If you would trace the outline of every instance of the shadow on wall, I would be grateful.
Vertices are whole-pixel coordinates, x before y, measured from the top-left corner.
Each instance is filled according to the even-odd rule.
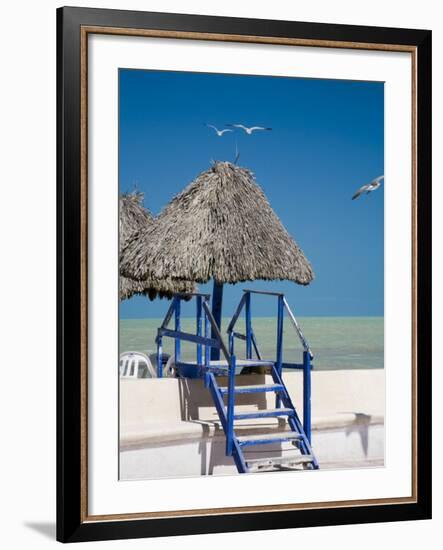
[[[204,386],[203,381],[191,380],[184,378],[179,380],[179,393],[181,417],[183,421],[197,423],[201,426],[203,436],[200,441],[198,451],[201,458],[201,475],[213,475],[215,467],[226,466],[234,466],[233,457],[226,456],[225,449],[225,436],[219,417],[215,413],[214,403],[211,394]],[[259,411],[267,408],[267,402],[266,395],[262,393],[245,393],[236,396],[236,406],[256,407]],[[256,374],[238,380],[238,385],[263,384],[267,381],[265,374]],[[282,451],[281,444],[269,445],[265,453],[271,456],[280,456]],[[226,386],[228,382],[226,377],[221,377],[217,380],[221,386]],[[252,450],[249,458],[258,458],[257,453]],[[214,430],[213,434],[209,433]]]
[[[210,408],[215,411],[214,404],[211,394],[204,386],[203,381],[191,380],[183,378],[179,380],[179,394],[181,415],[181,419],[185,421],[193,421],[197,420],[206,421],[215,421],[219,425],[219,419],[217,415],[211,418],[203,417],[205,413],[205,408]],[[241,394],[236,396],[236,406],[254,406],[261,410],[267,408],[267,402],[265,394],[252,393],[250,394]],[[236,385],[260,384],[266,384],[266,378],[264,374],[256,374],[237,380]],[[227,377],[219,377],[218,382],[220,386],[227,386]]]
[[[368,455],[369,439],[369,428],[371,421],[372,416],[367,414],[361,413],[357,413],[353,412],[355,419],[354,423],[350,425],[346,428],[345,433],[347,437],[352,433],[358,432],[361,441],[362,447],[365,457],[369,456]]]

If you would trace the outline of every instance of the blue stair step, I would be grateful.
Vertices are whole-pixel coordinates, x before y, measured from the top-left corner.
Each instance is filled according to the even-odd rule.
[[[245,412],[239,413],[234,415],[234,420],[247,419],[264,418],[269,417],[292,416],[295,414],[295,410],[288,408],[275,408],[277,409],[272,409],[258,410],[249,412]]]
[[[236,362],[236,368],[253,367],[272,367],[274,364],[274,362],[269,360],[249,359],[237,359]],[[227,360],[210,360],[209,367],[211,369],[223,369],[227,370],[229,367]],[[180,366],[196,367],[199,364],[195,361],[180,361]]]
[[[314,459],[313,455],[304,455],[290,456],[286,455],[286,456],[246,459],[245,461],[247,466],[251,472],[255,472],[267,470],[271,470],[275,468],[281,466],[289,468],[294,468],[301,465],[313,463]]]
[[[251,435],[239,437],[237,439],[241,447],[255,445],[263,445],[272,443],[299,440],[303,438],[302,434],[297,433],[288,431],[288,432],[269,433],[267,434]]]
[[[226,456],[232,457],[239,473],[247,473],[251,471],[264,471],[302,467],[318,469],[319,465],[311,449],[310,378],[312,353],[285,298],[283,293],[252,290],[246,290],[228,326],[229,341],[227,346],[210,307],[210,294],[196,293],[175,294],[161,325],[158,329],[156,340],[159,359],[157,373],[160,378],[164,374],[161,365],[163,338],[173,338],[175,342],[175,368],[177,377],[200,379],[211,395],[226,438]],[[263,360],[252,328],[251,305],[251,295],[264,294],[277,297],[278,301],[276,353],[276,360]],[[282,363],[284,316],[285,309],[303,346],[303,363]],[[284,366],[303,370],[303,424],[300,420],[282,376]],[[196,299],[196,331],[188,332],[182,330],[180,325],[181,301]],[[248,382],[244,376],[237,380],[236,375],[245,371],[256,370],[260,372],[269,372],[272,377],[271,383],[254,384],[254,380],[266,382],[253,376]],[[259,409],[254,395],[273,391],[275,400],[275,409]],[[196,346],[196,361],[181,361],[180,341],[191,342]],[[249,359],[237,359],[234,350],[236,338],[246,342],[246,355]],[[243,309],[245,314],[245,335],[235,331],[235,326]],[[258,421],[252,420],[273,418],[282,418],[284,422]],[[224,360],[210,360],[206,352],[214,350],[210,354],[219,359],[221,351]],[[252,395],[248,398],[236,399],[238,394]],[[175,329],[168,328],[174,317]],[[219,381],[227,385],[219,387]],[[270,423],[279,425],[271,428]],[[207,336],[210,327],[211,337]],[[256,358],[251,358],[254,351]],[[235,370],[231,368],[235,362]],[[248,400],[249,406],[244,406]]]
[[[253,385],[235,386],[235,393],[252,393],[273,392],[279,392],[284,390],[284,386],[280,384],[264,384],[260,385]],[[224,395],[228,393],[228,387],[224,386],[220,386],[219,389],[221,394]]]

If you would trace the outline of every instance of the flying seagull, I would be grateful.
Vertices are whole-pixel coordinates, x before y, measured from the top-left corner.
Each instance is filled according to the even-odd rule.
[[[216,131],[217,136],[222,137],[224,133],[228,132],[232,132],[234,130],[228,129],[226,129],[220,130],[214,126],[209,124],[206,124],[207,127],[214,129],[215,133]]]
[[[228,124],[227,126],[244,129],[243,130],[249,135],[250,135],[255,131],[267,131],[272,130],[272,128],[264,127],[259,126],[247,127],[241,124]]]
[[[352,200],[357,199],[361,195],[364,193],[368,194],[374,191],[380,187],[381,185],[381,180],[384,179],[384,175],[381,175],[373,180],[368,184],[364,185],[353,195]]]

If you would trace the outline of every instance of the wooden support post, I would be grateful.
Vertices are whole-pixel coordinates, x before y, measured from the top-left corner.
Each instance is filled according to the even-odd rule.
[[[160,334],[160,330],[158,331],[157,344],[157,376],[158,378],[162,378],[163,374],[162,355],[162,337]]]
[[[197,336],[202,336],[202,297],[198,295],[196,305],[197,312],[196,310],[196,330]],[[198,343],[196,351],[197,355],[197,365],[201,368],[202,362],[202,343]]]
[[[229,334],[229,353],[230,355],[234,354],[234,334],[235,333],[231,332]]]
[[[277,345],[276,364],[276,368],[278,373],[281,378],[282,376],[282,370],[283,348],[283,334],[284,312],[284,307],[283,296],[279,294],[278,299],[278,305],[277,328]],[[281,404],[281,398],[277,393],[276,400],[276,408],[280,408]]]
[[[233,451],[233,447],[234,427],[233,428],[234,418],[235,390],[235,379],[236,363],[236,359],[235,355],[231,355],[231,365],[229,366],[228,379],[228,391],[227,414],[227,429],[226,448],[226,452],[227,456],[232,456]]]
[[[309,442],[311,444],[311,359],[309,351],[304,351],[303,356],[303,428]]]
[[[252,359],[252,333],[251,310],[251,295],[248,291],[245,294],[245,314],[246,336],[246,359]]]
[[[176,303],[175,304],[175,331],[180,333],[181,327],[180,315],[181,303],[180,298],[175,298]],[[181,343],[180,339],[176,337],[175,340],[175,363],[176,365],[180,362],[181,358]]]
[[[205,356],[204,361],[205,369],[205,375],[204,379],[205,387],[208,387],[209,383],[209,379],[210,375],[209,376],[210,353],[210,345],[205,345]],[[205,338],[209,338],[210,328],[209,330],[210,322],[208,316],[205,309],[204,314],[204,332]],[[206,305],[206,298],[205,303]]]
[[[212,302],[212,314],[217,325],[221,332],[222,307],[223,295],[223,283],[220,283],[214,280]],[[220,360],[220,349],[212,348],[211,351],[211,360]],[[216,336],[213,328],[211,332],[211,337],[216,340]]]

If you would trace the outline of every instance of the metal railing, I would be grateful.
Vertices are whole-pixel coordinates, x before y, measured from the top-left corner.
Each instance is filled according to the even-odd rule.
[[[265,295],[277,297],[277,338],[275,366],[279,376],[281,378],[283,369],[298,369],[303,371],[303,426],[309,441],[311,441],[311,374],[313,354],[308,342],[304,336],[302,331],[283,293],[278,292],[264,291],[245,289],[244,294],[240,301],[230,322],[227,329],[229,341],[229,353],[234,354],[235,338],[245,341],[246,345],[246,359],[252,359],[252,350],[253,348],[258,359],[262,358],[258,346],[256,337],[252,327],[251,302],[251,294]],[[291,363],[283,362],[283,334],[284,314],[285,310],[291,322],[302,345],[303,351],[303,363]],[[246,334],[242,334],[234,330],[237,322],[244,308],[245,312],[245,330]],[[281,399],[277,395],[276,402],[276,408],[281,407]]]
[[[158,328],[156,340],[157,346],[157,377],[162,378],[163,336],[174,338],[174,359],[177,366],[181,361],[181,341],[188,341],[196,344],[196,367],[208,366],[209,362],[210,347],[220,347],[220,342],[209,337],[209,320],[206,315],[203,315],[203,308],[210,299],[210,294],[194,293],[187,294],[181,293],[175,295],[160,327]],[[196,334],[186,332],[181,329],[181,304],[182,300],[189,300],[190,296],[196,298]],[[172,318],[174,316],[174,329],[167,328]],[[203,361],[203,345],[205,348],[205,353]],[[204,319],[204,335],[203,332],[203,317]]]
[[[226,434],[226,455],[232,455],[234,446],[233,428],[234,422],[235,376],[237,363],[234,348],[235,338],[245,341],[246,349],[246,359],[252,359],[253,349],[258,360],[262,358],[252,326],[251,305],[251,294],[258,294],[276,296],[278,300],[277,325],[277,339],[275,367],[280,379],[284,368],[303,370],[303,427],[309,441],[311,441],[311,371],[313,354],[283,293],[251,290],[244,290],[244,293],[227,329],[229,340],[229,348],[225,343],[209,306],[210,295],[198,293],[175,295],[162,323],[158,330],[156,341],[157,345],[157,375],[160,379],[163,374],[162,358],[164,337],[174,338],[174,358],[176,367],[180,373],[181,357],[181,340],[196,343],[196,354],[195,375],[203,377],[206,388],[214,384],[213,374],[210,369],[211,363],[211,348],[220,349],[227,363],[228,384],[225,428]],[[303,363],[283,363],[283,326],[285,309],[303,347]],[[186,332],[181,329],[181,301],[196,297],[196,334]],[[245,309],[245,334],[238,333],[234,329],[242,310]],[[281,407],[281,397],[276,395],[276,408]],[[174,329],[167,328],[173,316],[175,321]]]
[[[233,454],[233,443],[234,406],[235,386],[236,356],[230,353],[223,339],[219,328],[210,309],[209,304],[210,295],[197,293],[191,294],[179,294],[175,295],[162,323],[158,330],[156,341],[157,345],[157,376],[161,379],[163,372],[162,364],[163,344],[163,337],[171,337],[175,340],[174,353],[175,365],[180,371],[181,357],[181,340],[196,343],[196,368],[199,374],[203,374],[204,381],[206,388],[211,384],[210,363],[211,348],[220,349],[227,362],[228,368],[228,391],[226,413],[227,420],[226,425],[226,451],[229,456]],[[181,329],[181,301],[190,297],[196,297],[196,334],[185,332]],[[176,317],[174,330],[167,328],[172,316]],[[202,332],[202,326],[204,320],[204,336]],[[212,337],[208,337],[212,328]],[[203,360],[203,346],[205,351]]]

